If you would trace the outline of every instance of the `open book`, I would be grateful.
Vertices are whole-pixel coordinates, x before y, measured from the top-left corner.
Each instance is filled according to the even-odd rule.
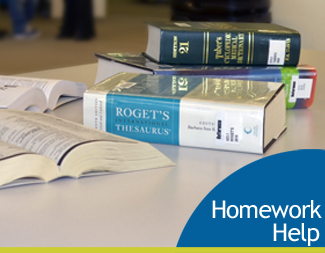
[[[173,166],[173,163],[165,156],[149,144],[129,139],[100,131],[75,123],[45,114],[33,112],[13,110],[1,110],[0,117],[0,188],[30,183],[43,182],[48,182],[60,177],[72,177],[77,178],[83,176],[104,173],[114,173],[138,170]]]
[[[81,98],[87,87],[84,83],[81,83],[63,80],[44,79],[10,76],[0,76],[0,109],[13,109],[45,112],[48,109],[52,110],[61,105],[74,100]]]

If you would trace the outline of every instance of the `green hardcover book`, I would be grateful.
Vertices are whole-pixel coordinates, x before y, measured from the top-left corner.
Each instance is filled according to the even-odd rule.
[[[296,66],[299,62],[301,38],[298,31],[274,24],[266,23],[243,23],[221,22],[152,22],[148,24],[148,43],[146,51],[146,55],[150,58],[158,62],[168,64],[199,64],[222,65],[259,65]]]

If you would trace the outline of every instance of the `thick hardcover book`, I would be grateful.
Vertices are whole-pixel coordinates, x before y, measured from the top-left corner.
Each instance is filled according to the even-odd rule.
[[[90,128],[85,126],[44,114],[33,112],[13,110],[1,110],[0,117],[0,188],[32,183],[49,182],[60,177],[72,177],[77,178],[82,176],[124,172],[129,171],[172,166],[173,164],[169,159],[149,144],[117,136]]]
[[[94,128],[138,140],[157,143],[169,144],[225,150],[262,154],[285,129],[285,100],[284,85],[280,83],[195,77],[182,76],[154,75],[127,73],[120,73],[106,80],[87,90],[84,95],[84,124]]]
[[[275,65],[296,66],[299,62],[301,38],[298,31],[274,24],[266,23],[216,22],[163,22],[148,22],[148,43],[146,53],[149,57],[160,63],[175,64],[202,64],[225,65]]]
[[[261,81],[280,82],[285,83],[286,103],[287,109],[298,109],[310,107],[313,103],[317,78],[317,72],[314,67],[306,65],[299,65],[296,67],[284,67],[246,66],[223,66],[201,65],[170,65],[157,63],[145,57],[139,53],[99,53],[94,55],[98,58],[98,67],[96,79],[97,83],[118,73],[125,72],[164,75],[183,75],[232,79],[251,80]]]

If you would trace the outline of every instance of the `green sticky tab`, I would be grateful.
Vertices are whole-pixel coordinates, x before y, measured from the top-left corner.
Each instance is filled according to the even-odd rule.
[[[289,102],[290,97],[292,89],[292,77],[294,76],[298,76],[299,78],[299,70],[295,67],[283,67],[282,69],[281,67],[282,80],[281,80],[285,85],[286,103],[286,107],[287,109],[291,109],[294,108],[295,104],[295,102]]]

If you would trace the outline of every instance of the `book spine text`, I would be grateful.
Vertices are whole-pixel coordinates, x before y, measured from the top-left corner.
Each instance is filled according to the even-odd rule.
[[[259,32],[241,32],[231,31],[227,32],[201,31],[163,31],[161,41],[160,62],[168,64],[200,64],[223,65],[266,65],[289,66],[295,66],[298,64],[300,52],[300,34],[294,34],[267,33]]]
[[[244,80],[264,81],[271,82],[280,82],[285,84],[286,102],[286,109],[298,109],[307,108],[311,106],[313,102],[317,78],[317,72],[315,68],[309,67],[302,68],[290,67],[280,67],[258,68],[258,67],[238,69],[239,67],[230,67],[226,70],[215,69],[217,70],[208,71],[204,70],[195,72],[195,76],[200,77],[220,78]],[[189,69],[187,72],[175,70],[169,72],[165,71],[160,71],[155,74],[161,75],[193,75]]]
[[[201,102],[184,97],[180,99],[160,98],[107,94],[106,97],[106,113],[101,120],[106,121],[106,129],[100,129],[105,131],[125,137],[147,142],[176,145],[246,152],[263,154],[263,127],[264,109],[259,107],[251,107],[248,109],[238,110],[238,105],[224,105],[208,102]],[[84,118],[84,124],[99,129],[100,124],[94,124],[96,116],[95,115],[96,99],[94,99],[95,94],[90,96],[86,93],[84,99],[85,106],[93,109],[84,109],[88,116]]]

